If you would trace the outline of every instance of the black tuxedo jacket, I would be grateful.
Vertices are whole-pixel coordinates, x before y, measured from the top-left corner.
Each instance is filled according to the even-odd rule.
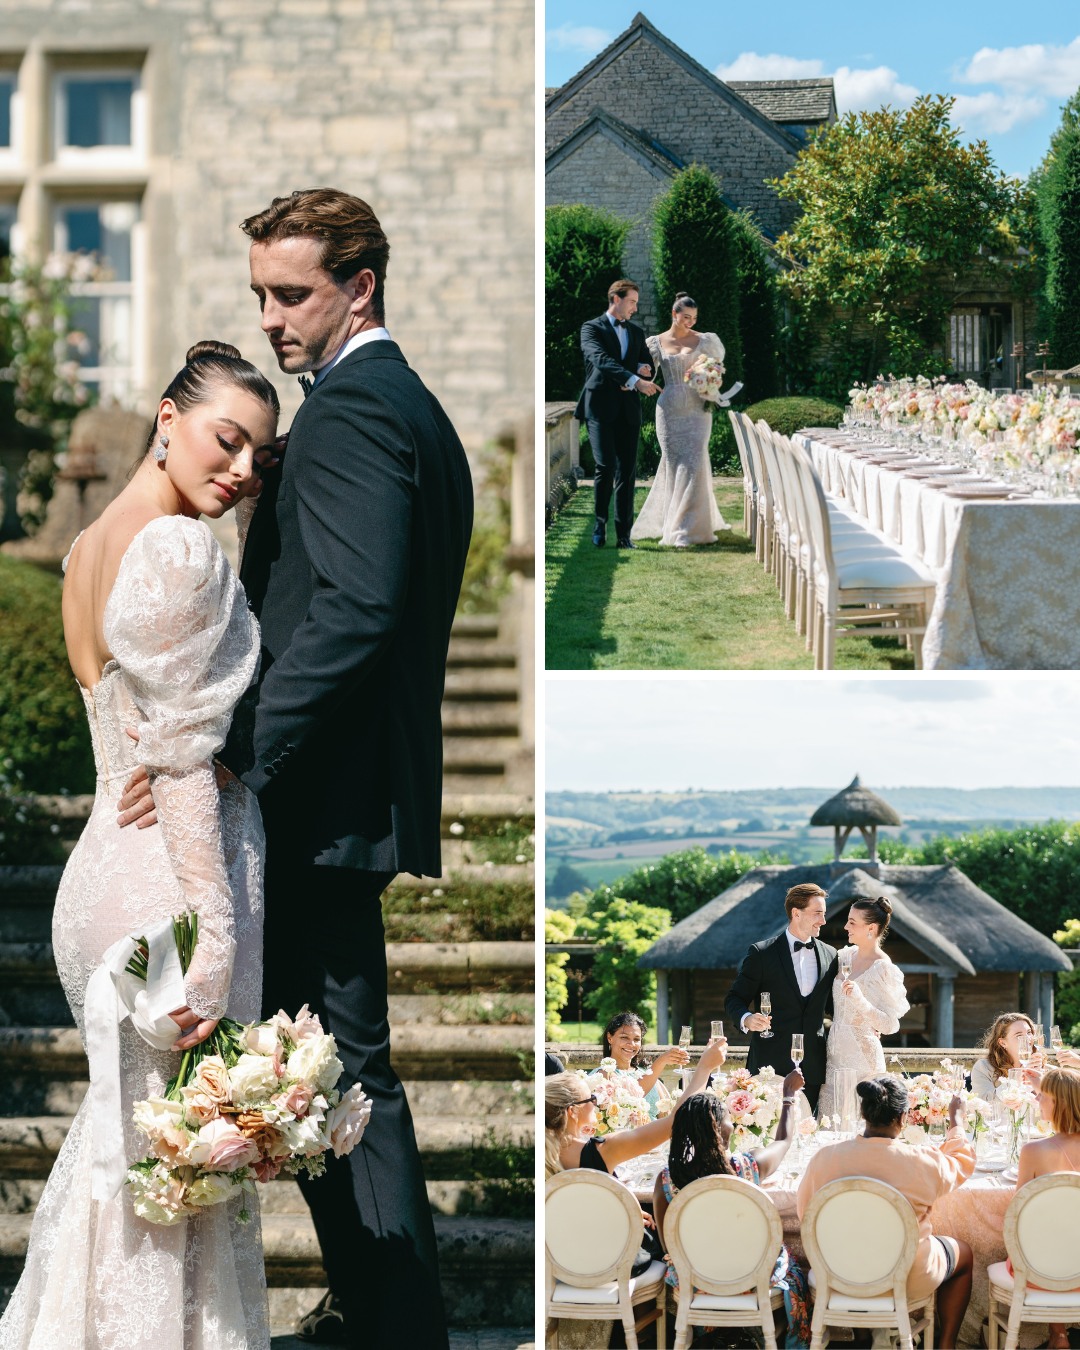
[[[582,326],[580,343],[585,363],[585,383],[575,414],[579,422],[591,419],[602,421],[622,420],[640,426],[641,418],[640,395],[623,390],[629,375],[636,375],[639,364],[652,364],[643,329],[628,321],[626,328],[628,339],[626,357],[621,357],[619,336],[606,314],[587,322]]]
[[[448,643],[472,528],[472,484],[464,450],[448,418],[391,341],[377,340],[356,349],[329,371],[296,413],[281,468],[267,473],[244,550],[241,578],[263,630],[260,682],[238,709],[222,759],[260,797],[270,852],[284,861],[439,876],[442,757],[441,705]]]
[[[737,1029],[743,1016],[758,1009],[750,1006],[763,989],[771,994],[773,1038],[764,1040],[752,1032],[747,1065],[752,1073],[768,1063],[780,1074],[786,1075],[793,1067],[790,1057],[792,1033],[803,1033],[805,1054],[801,1069],[808,1085],[822,1084],[825,1078],[826,1046],[825,1015],[831,1011],[833,982],[838,970],[837,950],[815,938],[814,945],[818,966],[818,981],[810,995],[804,998],[800,992],[785,931],[777,936],[750,947],[725,1002],[726,1013]]]

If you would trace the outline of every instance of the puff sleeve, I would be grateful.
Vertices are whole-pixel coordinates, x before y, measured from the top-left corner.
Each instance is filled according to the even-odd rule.
[[[858,1005],[865,1020],[874,1030],[887,1035],[895,1034],[899,1028],[900,1019],[908,1012],[909,1006],[902,972],[890,961],[878,961],[871,968],[871,978],[864,979],[862,988],[856,981],[853,997]]]
[[[206,524],[183,517],[164,517],[149,523],[134,539],[125,554],[104,615],[104,635],[138,710],[138,758],[149,771],[165,850],[188,909],[199,916],[199,942],[184,983],[189,1007],[203,1018],[219,1018],[226,1010],[235,945],[233,902],[222,851],[219,795],[212,760],[223,744],[236,703],[256,673],[260,634],[236,577]]]

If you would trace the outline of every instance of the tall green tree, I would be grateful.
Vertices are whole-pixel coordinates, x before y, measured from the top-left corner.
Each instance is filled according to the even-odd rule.
[[[576,399],[583,383],[583,363],[580,348],[581,325],[606,309],[607,288],[623,274],[622,252],[631,223],[610,213],[584,205],[561,205],[548,207],[545,213],[545,391],[547,400]]]
[[[653,217],[653,260],[661,327],[666,325],[671,306],[678,292],[686,292],[698,302],[700,330],[717,332],[726,350],[725,367],[729,381],[743,379],[743,348],[740,333],[739,284],[739,246],[734,214],[723,200],[718,179],[705,167],[693,164],[677,175],[668,191],[655,202]]]
[[[1045,274],[1044,311],[1052,367],[1067,368],[1080,363],[1080,225],[1080,94],[1079,90],[1063,108],[1062,122],[1056,132],[1038,178],[1037,197],[1040,234],[1043,245]]]
[[[850,353],[855,325],[872,334],[859,351],[859,369],[844,369],[842,379],[874,376],[882,367],[907,374],[936,373],[945,368],[941,350],[945,320],[957,291],[965,288],[963,273],[979,259],[1014,252],[1017,241],[1009,228],[1025,186],[996,169],[985,141],[963,144],[950,120],[953,99],[923,95],[910,108],[851,113],[815,137],[785,176],[772,184],[801,210],[795,225],[778,240],[777,251],[790,267],[781,280],[809,323],[801,333],[803,349],[813,348],[823,328],[839,319],[836,347]]]
[[[738,276],[740,331],[743,354],[743,379],[746,387],[742,399],[755,402],[770,398],[781,392],[778,361],[781,318],[777,271],[770,259],[768,247],[751,216],[744,211],[733,214]]]
[[[592,965],[596,988],[588,1001],[602,1024],[619,1012],[626,1010],[635,1011],[650,1025],[655,1019],[655,972],[638,969],[638,958],[671,926],[671,914],[666,908],[650,907],[615,896],[605,906],[592,908],[589,916],[581,921],[580,928],[599,946]]]

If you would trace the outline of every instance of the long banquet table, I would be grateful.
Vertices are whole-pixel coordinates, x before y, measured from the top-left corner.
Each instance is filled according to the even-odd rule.
[[[827,492],[928,567],[939,584],[924,643],[923,660],[926,669],[1080,669],[1080,499],[963,500],[908,474],[904,468],[873,463],[856,455],[854,446],[800,434]]]

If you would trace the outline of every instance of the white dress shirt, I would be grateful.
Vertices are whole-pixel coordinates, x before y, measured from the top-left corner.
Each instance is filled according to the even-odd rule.
[[[320,369],[313,378],[312,389],[322,380],[331,369],[353,351],[369,342],[380,340],[392,340],[388,331],[384,326],[364,330],[348,339],[339,350],[332,360]]]

